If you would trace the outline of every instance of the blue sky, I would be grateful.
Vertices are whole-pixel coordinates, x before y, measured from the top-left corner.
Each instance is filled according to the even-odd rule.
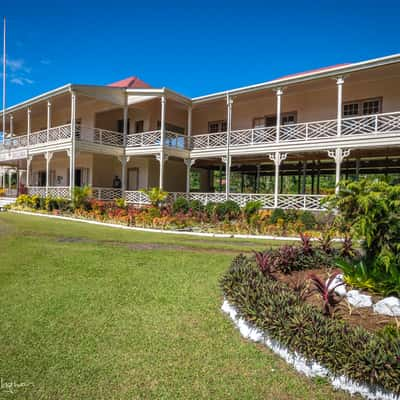
[[[264,81],[288,74],[339,63],[358,61],[400,52],[400,35],[398,29],[400,6],[398,1],[289,1],[207,1],[153,1],[143,2],[125,1],[70,1],[32,2],[4,0],[0,9],[8,18],[8,57],[7,104],[11,105],[66,83],[106,84],[135,74],[156,88],[165,86],[189,96],[196,96]]]

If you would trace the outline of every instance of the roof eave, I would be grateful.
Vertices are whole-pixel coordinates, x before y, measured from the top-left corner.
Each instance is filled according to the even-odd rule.
[[[281,86],[309,81],[311,80],[324,78],[328,77],[344,75],[349,73],[391,64],[400,62],[400,53],[388,56],[374,59],[337,67],[332,69],[306,73],[290,77],[276,79],[262,83],[225,91],[203,96],[196,97],[192,99],[193,104],[216,100],[223,99],[228,95],[237,95],[265,89],[274,88]]]

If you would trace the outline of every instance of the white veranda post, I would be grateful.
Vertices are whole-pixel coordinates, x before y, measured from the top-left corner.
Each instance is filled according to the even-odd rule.
[[[75,138],[76,122],[76,95],[74,91],[71,91],[71,148],[68,152],[70,159],[70,180],[69,178],[70,186],[70,194],[72,199],[73,194],[73,190],[75,185],[75,144],[76,136]]]
[[[269,154],[269,158],[274,162],[275,166],[275,170],[274,191],[274,208],[278,207],[279,185],[279,176],[280,166],[281,162],[287,158],[287,153],[286,153],[274,152],[276,153]]]
[[[9,127],[10,131],[10,137],[12,137],[14,133],[14,125],[13,120],[14,122],[14,116],[12,115],[10,115]]]
[[[336,164],[335,187],[335,193],[338,193],[341,174],[341,163],[343,162],[344,158],[348,157],[350,153],[350,149],[344,150],[340,148],[338,148],[334,151],[328,151],[328,156],[334,159],[334,160]]]
[[[46,154],[45,152],[46,166],[46,189],[45,187],[46,192],[46,196],[48,196],[48,189],[50,185],[50,163],[53,156],[53,153],[51,152],[47,152]]]
[[[190,193],[190,175],[191,167],[195,162],[195,160],[189,158],[184,160],[186,167],[186,192],[187,194]]]
[[[341,135],[342,127],[342,113],[343,93],[343,87],[344,81],[343,77],[339,77],[336,81],[337,85],[337,135],[339,136]]]
[[[281,117],[281,106],[283,91],[280,87],[276,91],[277,104],[276,115],[276,142],[278,143],[280,139],[280,135]]]
[[[226,157],[223,157],[223,162],[225,163],[226,167],[226,178],[225,176],[226,184],[226,199],[230,198],[229,197],[230,189],[230,181],[231,163],[230,146],[232,126],[232,113],[233,99],[231,98],[229,94],[227,96],[227,146]]]
[[[161,141],[160,146],[161,144],[161,150],[159,155],[157,155],[157,160],[158,160],[160,164],[159,179],[159,188],[163,190],[164,184],[164,166],[166,159],[167,161],[167,157],[165,154],[164,143],[165,145],[165,135],[166,131],[165,127],[166,109],[166,97],[162,95],[161,100],[161,122],[160,131]]]
[[[127,170],[127,163],[129,162],[129,158],[126,157],[126,148],[128,129],[128,106],[126,103],[126,97],[125,100],[125,105],[123,111],[123,148],[124,154],[122,158],[121,160],[120,158],[121,164],[121,182],[122,196],[125,198],[126,185],[127,177],[126,178]]]
[[[28,156],[27,159],[26,179],[26,187],[29,188],[30,182],[30,174],[31,168],[32,156]]]
[[[187,117],[187,134],[188,140],[187,144],[190,149],[191,144],[192,126],[192,105],[190,105],[188,106]]]
[[[51,103],[49,100],[47,103],[47,141],[49,141],[49,137],[51,125]]]

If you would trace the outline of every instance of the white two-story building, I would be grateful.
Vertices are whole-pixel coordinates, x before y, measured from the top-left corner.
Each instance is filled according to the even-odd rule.
[[[33,194],[68,197],[74,186],[91,185],[94,197],[106,200],[124,197],[127,202],[140,204],[148,201],[140,189],[158,186],[171,193],[171,197],[182,196],[199,199],[204,202],[232,199],[243,205],[250,199],[260,199],[266,208],[298,208],[319,210],[321,196],[334,191],[340,179],[369,175],[385,177],[393,181],[400,177],[400,54],[360,62],[334,66],[288,76],[267,82],[190,99],[167,88],[153,88],[137,78],[130,78],[105,86],[69,84],[5,109],[6,125],[0,127],[4,133],[0,151],[0,183],[13,196],[16,189]]]

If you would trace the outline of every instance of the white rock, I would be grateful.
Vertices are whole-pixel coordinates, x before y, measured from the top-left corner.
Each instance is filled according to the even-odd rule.
[[[357,308],[366,307],[371,307],[372,305],[372,301],[371,296],[366,295],[362,294],[357,290],[349,290],[346,295],[348,302],[353,306]]]
[[[392,316],[400,316],[400,299],[399,299],[395,297],[388,297],[381,300],[375,304],[373,308],[374,312],[385,315]]]
[[[342,297],[346,295],[347,291],[344,282],[344,278],[343,274],[338,274],[334,279],[329,286],[329,290],[330,289],[336,286],[337,286],[334,290],[336,294]],[[329,279],[327,279],[326,284],[327,284]]]

